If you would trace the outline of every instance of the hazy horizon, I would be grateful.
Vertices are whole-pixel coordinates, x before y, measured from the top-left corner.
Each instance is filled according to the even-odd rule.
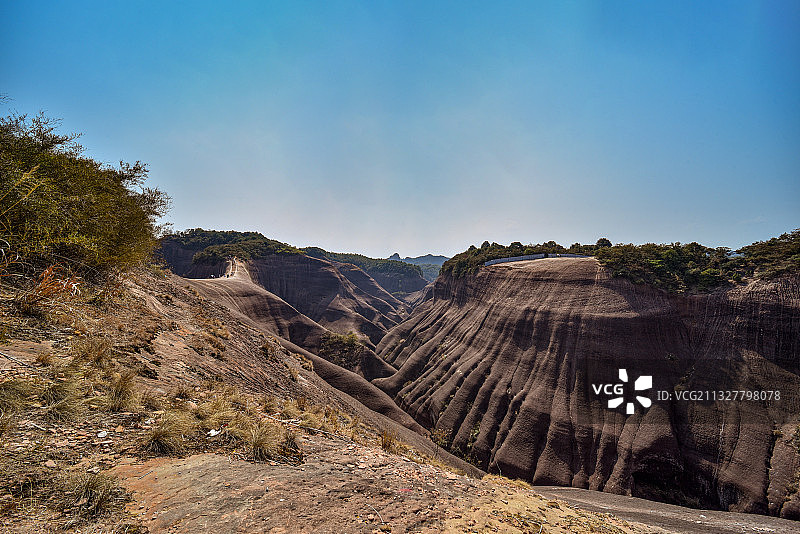
[[[433,254],[453,255],[483,241],[593,243],[601,236],[615,242],[690,242],[735,248],[800,227],[800,5],[796,2],[543,3],[509,2],[490,6],[449,2],[354,2],[130,3],[81,2],[68,4],[35,1],[0,5],[6,28],[0,38],[0,91],[12,99],[1,110],[63,118],[64,131],[80,131],[89,156],[107,163],[142,160],[150,165],[150,181],[174,198],[169,220],[175,227],[257,231],[282,242],[379,257]]]

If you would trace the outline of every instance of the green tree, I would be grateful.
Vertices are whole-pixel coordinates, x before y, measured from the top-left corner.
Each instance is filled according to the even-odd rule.
[[[19,259],[18,266],[36,270],[56,263],[87,276],[101,274],[112,269],[124,269],[146,258],[155,247],[162,228],[158,223],[159,217],[165,214],[169,206],[169,198],[157,189],[143,186],[147,176],[147,166],[140,162],[129,164],[120,161],[119,167],[109,167],[84,156],[75,134],[64,135],[57,132],[58,122],[40,114],[30,118],[25,115],[10,115],[0,119],[0,236]]]

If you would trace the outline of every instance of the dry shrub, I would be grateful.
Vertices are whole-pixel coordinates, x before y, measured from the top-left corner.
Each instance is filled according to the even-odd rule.
[[[58,421],[71,420],[78,416],[83,410],[84,405],[78,393],[79,383],[73,377],[69,377],[55,380],[44,388],[39,396],[44,406],[44,416],[47,421]]]
[[[194,422],[190,416],[184,412],[166,412],[158,423],[153,428],[149,430],[144,439],[143,448],[148,451],[163,455],[168,455],[179,454],[185,450],[184,440],[194,433],[195,427]]]
[[[314,371],[314,366],[312,361],[301,353],[293,353],[294,357],[301,362],[301,366],[302,368],[312,372]]]
[[[54,264],[42,271],[30,287],[22,291],[14,298],[13,303],[22,313],[35,314],[40,312],[39,306],[61,299],[79,294],[80,282],[78,278],[60,265]]]
[[[265,412],[269,413],[273,413],[277,412],[279,407],[276,399],[273,394],[268,393],[263,396],[262,402]]]
[[[102,336],[88,336],[75,342],[72,347],[72,352],[77,360],[87,362],[99,368],[105,367],[110,362],[111,356],[112,343],[109,338]]]
[[[107,475],[100,473],[75,473],[63,478],[59,501],[60,507],[65,512],[69,511],[72,515],[87,518],[96,517],[109,510],[115,502],[124,502],[124,493],[115,483],[114,479]]]
[[[37,393],[36,387],[32,382],[20,379],[10,379],[0,383],[0,411],[8,415],[21,411],[26,406],[28,398]]]
[[[263,422],[258,422],[251,425],[247,434],[247,444],[250,456],[256,461],[265,461],[277,457],[281,451],[281,445],[283,430],[280,426],[274,424]]]
[[[121,374],[115,373],[110,386],[106,401],[107,409],[113,412],[128,411],[135,411],[139,406],[139,400],[137,397],[135,389],[136,384],[135,379],[136,373],[130,370]]]
[[[42,366],[48,366],[52,365],[54,361],[54,357],[50,351],[44,351],[37,354],[35,359],[36,363]]]
[[[398,443],[397,436],[390,430],[385,428],[380,431],[380,444],[382,449],[387,452],[392,453],[397,452],[398,448]]]

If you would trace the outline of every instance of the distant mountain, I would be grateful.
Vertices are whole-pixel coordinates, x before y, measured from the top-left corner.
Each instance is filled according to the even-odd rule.
[[[395,253],[387,259],[391,260],[395,260],[417,265],[434,265],[441,267],[449,258],[444,256],[428,254],[423,256],[400,258],[399,253]]]
[[[405,295],[418,291],[424,287],[429,280],[425,279],[422,267],[402,261],[370,258],[361,254],[349,253],[338,253],[326,251],[318,247],[307,247],[301,250],[310,256],[344,264],[353,264],[364,271],[386,290],[397,297],[401,298]]]
[[[437,277],[443,263],[450,259],[444,256],[442,256],[429,254],[413,258],[412,257],[400,258],[399,253],[395,253],[387,259],[391,260],[400,261],[410,264],[419,266],[422,270],[423,278],[429,282],[433,282]]]

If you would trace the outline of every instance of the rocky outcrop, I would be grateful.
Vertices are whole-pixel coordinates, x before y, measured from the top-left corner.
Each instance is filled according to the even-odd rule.
[[[227,262],[205,263],[194,263],[193,258],[199,249],[190,248],[183,246],[177,241],[170,239],[163,239],[157,253],[175,274],[188,278],[204,278],[217,277],[224,274],[227,266]]]
[[[403,273],[387,272],[377,272],[373,271],[370,275],[383,288],[391,293],[404,294],[413,293],[422,289],[429,283],[421,276],[416,275],[412,276]]]
[[[798,360],[800,356],[800,282],[795,278],[751,284],[707,295],[677,296],[611,277],[594,259],[562,258],[495,265],[458,279],[443,275],[435,282],[433,297],[416,308],[409,319],[392,329],[377,346],[378,355],[397,368],[397,374],[373,381],[441,441],[480,467],[540,484],[572,486],[695,506],[797,517],[798,415]],[[593,386],[621,382],[626,399],[636,403],[630,384],[639,375],[653,375],[649,409],[637,404],[635,414],[607,407],[608,395],[594,393]],[[781,400],[725,402],[658,400],[655,391],[781,391]],[[619,368],[632,374],[628,385],[618,379]]]
[[[225,306],[241,320],[292,344],[297,347],[318,354],[322,341],[332,332],[305,315],[279,297],[253,282],[243,262],[239,262],[236,274],[228,278],[188,280],[189,284],[205,297]],[[373,350],[365,349],[360,353],[360,360],[352,369],[368,379],[388,376],[396,371],[382,359],[377,358]]]
[[[355,332],[373,349],[387,331],[407,317],[410,307],[393,296],[365,272],[354,265],[316,258],[299,254],[274,254],[246,262],[253,281],[319,325],[339,334]],[[203,248],[187,248],[175,239],[163,239],[159,254],[175,274],[188,278],[200,279],[217,278],[224,275],[228,262],[193,262],[194,255]],[[270,305],[252,304],[248,313],[256,313],[263,319],[272,314]],[[299,342],[303,346],[312,347],[317,346],[313,343]],[[285,315],[278,314],[275,319],[280,322]],[[297,337],[291,337],[293,341],[298,342]]]
[[[399,308],[381,298],[366,292],[348,279],[332,262],[303,255],[272,255],[247,262],[253,279],[257,284],[280,297],[302,313],[321,325],[335,332],[344,333],[352,331],[363,336],[374,347],[389,329],[401,321],[406,315],[405,307],[398,302]]]

